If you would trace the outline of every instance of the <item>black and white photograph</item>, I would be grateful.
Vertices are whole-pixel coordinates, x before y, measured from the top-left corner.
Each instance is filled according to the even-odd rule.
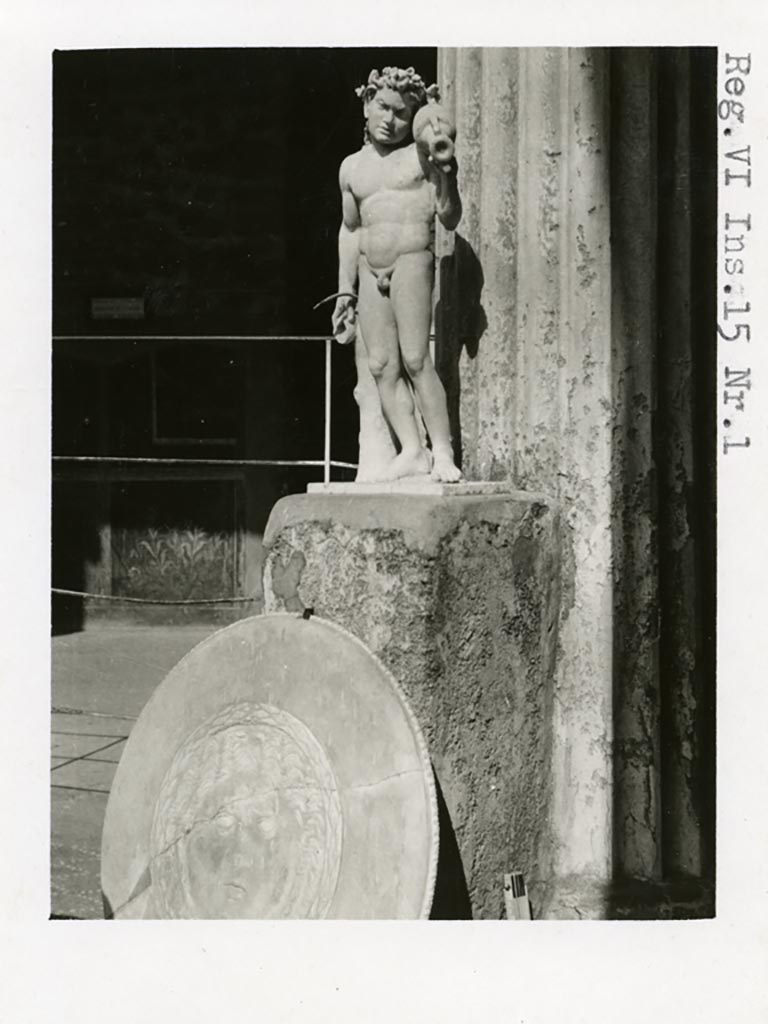
[[[294,40],[287,31],[199,32],[47,32],[36,49],[36,83],[48,103],[38,128],[39,221],[38,294],[31,351],[11,357],[8,394],[20,402],[22,370],[45,376],[31,420],[9,416],[20,460],[40,484],[22,538],[37,541],[35,567],[8,573],[8,611],[37,602],[16,629],[25,688],[15,717],[36,735],[6,775],[12,807],[28,810],[29,882],[12,889],[7,918],[42,963],[71,961],[109,987],[111,957],[127,958],[148,985],[162,957],[191,977],[215,965],[234,1014],[247,1007],[243,955],[271,964],[265,1006],[272,1019],[409,1019],[439,1012],[447,1020],[718,1020],[716,970],[741,958],[735,1017],[757,1021],[767,1006],[754,920],[767,906],[759,864],[768,836],[762,805],[768,780],[757,732],[764,710],[753,654],[761,647],[765,543],[754,538],[766,489],[760,298],[766,252],[761,203],[768,127],[768,57],[743,32],[700,32],[692,19],[671,38],[560,32],[442,32]],[[100,1017],[74,980],[32,1011],[14,979],[8,1020]],[[403,980],[391,1010],[374,995],[389,973]],[[422,956],[431,983],[409,1004]],[[214,994],[206,992],[185,1014],[203,1020]],[[172,985],[156,1005],[170,1014]]]
[[[52,912],[60,916],[450,918],[710,917],[714,912],[714,697],[715,349],[703,343],[716,307],[716,49],[245,49],[60,51],[53,55],[53,387]],[[374,657],[353,674],[351,637]],[[284,787],[297,791],[293,807],[277,808]],[[326,896],[296,881],[309,873]]]

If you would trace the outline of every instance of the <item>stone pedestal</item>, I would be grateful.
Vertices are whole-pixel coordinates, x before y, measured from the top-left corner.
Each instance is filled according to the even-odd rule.
[[[465,881],[471,917],[492,919],[504,917],[503,872],[513,870],[525,871],[535,914],[553,862],[551,815],[552,686],[556,654],[559,595],[559,522],[556,507],[546,498],[510,491],[504,494],[313,494],[285,497],[274,507],[266,531],[265,610],[311,610],[353,632],[386,664],[404,690],[424,733],[444,802],[441,850],[449,853],[455,839],[460,857],[450,883],[455,902]]]

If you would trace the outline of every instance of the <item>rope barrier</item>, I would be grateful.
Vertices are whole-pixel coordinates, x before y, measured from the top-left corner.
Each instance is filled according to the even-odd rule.
[[[51,588],[51,594],[88,598],[108,601],[157,605],[196,605],[254,603],[256,599],[243,597],[200,599],[181,599],[175,600],[140,598],[117,595],[97,594],[60,588]]]

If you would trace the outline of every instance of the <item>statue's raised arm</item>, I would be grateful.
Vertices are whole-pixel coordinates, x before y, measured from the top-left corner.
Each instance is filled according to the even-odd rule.
[[[430,474],[435,479],[453,483],[462,477],[454,462],[445,394],[429,352],[434,270],[434,217],[452,231],[462,215],[453,145],[455,129],[441,106],[436,85],[428,88],[414,69],[386,68],[370,72],[368,82],[356,91],[363,101],[366,130],[364,146],[342,162],[339,178],[342,203],[342,222],[339,235],[339,294],[333,316],[333,331],[340,341],[350,341],[358,327],[368,368],[375,382],[382,413],[399,446],[399,452],[376,470],[375,479],[388,480]],[[429,440],[428,448],[417,416],[422,416]]]

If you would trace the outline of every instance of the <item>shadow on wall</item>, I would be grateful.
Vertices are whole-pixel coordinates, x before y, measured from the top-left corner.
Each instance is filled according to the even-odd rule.
[[[438,372],[446,391],[451,434],[453,438],[457,465],[462,466],[462,435],[460,415],[460,364],[462,349],[466,349],[469,359],[474,360],[478,354],[479,342],[487,327],[487,318],[481,301],[484,279],[481,263],[471,244],[461,234],[455,233],[454,252],[439,259],[439,299],[435,311],[435,329],[438,342],[436,349],[436,363]]]
[[[429,920],[472,920],[471,903],[458,845],[453,827],[437,776],[434,774],[438,807],[439,835],[439,856],[434,896]]]

